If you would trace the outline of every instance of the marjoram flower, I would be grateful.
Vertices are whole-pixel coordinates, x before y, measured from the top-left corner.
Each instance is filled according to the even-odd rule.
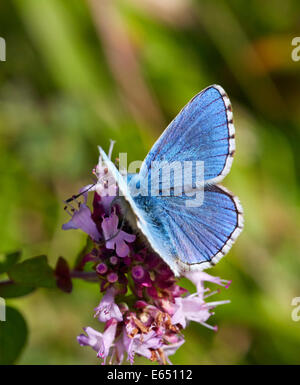
[[[229,301],[207,302],[207,298],[218,292],[205,288],[205,282],[210,282],[227,288],[231,283],[203,272],[189,272],[184,275],[196,286],[196,292],[191,294],[184,288],[180,286],[169,266],[143,242],[139,236],[122,217],[122,210],[113,195],[117,196],[117,188],[113,179],[101,158],[94,171],[98,181],[93,185],[85,186],[76,197],[67,203],[67,210],[71,217],[68,223],[63,225],[63,230],[80,229],[89,236],[93,244],[92,250],[83,257],[79,268],[83,270],[87,264],[92,265],[92,270],[98,279],[101,292],[104,294],[100,303],[95,309],[95,316],[104,327],[104,332],[97,331],[90,327],[84,328],[85,334],[78,336],[78,341],[81,346],[89,346],[97,352],[97,356],[105,362],[121,364],[125,358],[132,364],[137,355],[162,364],[171,363],[169,359],[185,341],[182,332],[192,320],[216,331],[218,327],[207,324],[214,308]],[[92,211],[87,204],[87,196],[91,191],[94,195]],[[79,204],[80,194],[85,199]]]

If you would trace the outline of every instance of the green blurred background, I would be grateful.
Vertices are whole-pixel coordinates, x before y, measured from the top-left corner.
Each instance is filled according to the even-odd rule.
[[[291,299],[300,295],[299,215],[300,157],[300,62],[293,62],[291,40],[300,34],[300,4],[298,0],[249,1],[227,0],[71,0],[13,0],[0,3],[0,36],[7,40],[7,62],[0,62],[0,249],[1,253],[22,249],[24,258],[47,253],[52,266],[60,255],[73,262],[85,239],[80,232],[62,232],[61,225],[68,219],[63,207],[63,200],[91,181],[91,170],[97,161],[97,144],[108,148],[110,138],[117,140],[116,151],[128,152],[129,160],[143,159],[153,143],[169,122],[195,93],[213,83],[221,84],[228,93],[233,105],[236,129],[237,149],[232,171],[223,183],[240,197],[245,213],[245,229],[230,253],[211,273],[233,281],[230,289],[221,293],[218,298],[231,299],[231,304],[218,308],[211,323],[220,325],[218,334],[192,323],[185,332],[186,342],[173,358],[175,364],[235,364],[300,363],[300,324],[291,320]],[[42,289],[26,297],[7,302],[20,310],[26,318],[30,332],[28,343],[18,362],[22,364],[81,364],[98,362],[94,351],[79,346],[75,340],[84,325],[95,325],[93,310],[100,300],[98,286],[77,281],[71,295]]]

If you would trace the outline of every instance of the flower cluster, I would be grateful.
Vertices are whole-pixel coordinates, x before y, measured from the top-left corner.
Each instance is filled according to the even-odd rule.
[[[230,301],[206,302],[208,297],[218,292],[218,290],[211,292],[204,285],[205,280],[226,287],[231,283],[203,272],[189,272],[184,275],[193,282],[197,291],[192,294],[178,284],[174,275],[169,266],[142,241],[138,233],[133,230],[123,217],[121,207],[114,198],[118,192],[115,183],[101,157],[94,171],[98,181],[94,184],[83,188],[78,196],[68,201],[66,208],[71,216],[70,221],[63,225],[63,229],[80,229],[89,235],[93,243],[91,251],[83,257],[78,269],[83,271],[87,264],[92,268],[100,283],[100,291],[104,294],[99,305],[95,309],[95,316],[104,326],[104,332],[97,331],[90,327],[84,328],[85,333],[78,336],[79,345],[92,347],[105,364],[108,358],[110,363],[122,363],[125,358],[133,364],[135,355],[139,355],[162,364],[170,363],[169,357],[185,342],[182,331],[190,321],[194,321],[214,330],[218,328],[207,323],[215,307]],[[92,212],[87,204],[88,192],[94,191]],[[78,203],[79,195],[84,198],[84,202]]]

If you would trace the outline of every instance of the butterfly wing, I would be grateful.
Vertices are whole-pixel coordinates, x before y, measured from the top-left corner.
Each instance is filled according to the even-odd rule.
[[[216,185],[205,186],[203,204],[199,207],[186,207],[184,197],[162,197],[162,202],[164,214],[163,224],[172,241],[175,252],[173,256],[181,271],[192,270],[202,270],[214,265],[228,252],[242,230],[243,226],[243,210],[238,198],[222,186]]]
[[[199,207],[186,207],[186,197],[134,197],[135,204],[142,216],[145,224],[140,227],[154,249],[170,266],[176,275],[184,271],[205,269],[214,265],[227,253],[243,228],[243,219],[242,208],[238,199],[223,187],[210,185],[205,187],[203,204]]]
[[[204,201],[200,207],[190,207],[186,205],[187,196],[132,196],[130,188],[122,178],[118,183],[121,192],[131,207],[136,219],[136,223],[138,227],[148,240],[152,247],[169,265],[176,275],[183,271],[192,270],[202,270],[215,264],[226,254],[241,231],[243,226],[242,208],[238,199],[223,187],[214,185],[223,179],[230,170],[235,149],[234,129],[230,102],[224,90],[219,86],[214,85],[209,87],[194,97],[183,109],[167,128],[150,151],[143,163],[138,177],[139,181],[148,180],[153,172],[153,162],[204,161]],[[107,164],[114,177],[121,179],[118,171],[102,150],[104,159],[108,159]],[[177,182],[174,177],[173,188]]]
[[[235,149],[234,129],[232,111],[230,101],[223,88],[217,85],[214,85],[207,88],[198,94],[187,104],[170,124],[156,142],[142,164],[140,172],[140,176],[142,180],[146,180],[153,173],[154,162],[159,162],[166,161],[170,163],[176,161],[204,161],[204,182],[214,184],[218,183],[227,175],[230,170]]]

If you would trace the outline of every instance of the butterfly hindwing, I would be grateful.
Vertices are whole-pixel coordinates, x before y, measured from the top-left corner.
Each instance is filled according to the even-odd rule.
[[[145,223],[142,227],[145,234],[154,249],[171,267],[175,273],[191,270],[202,270],[212,266],[216,263],[226,254],[241,231],[243,226],[242,208],[238,199],[223,187],[211,185],[205,187],[203,204],[199,207],[186,207],[186,197],[140,197],[134,199],[138,210],[143,213]]]

